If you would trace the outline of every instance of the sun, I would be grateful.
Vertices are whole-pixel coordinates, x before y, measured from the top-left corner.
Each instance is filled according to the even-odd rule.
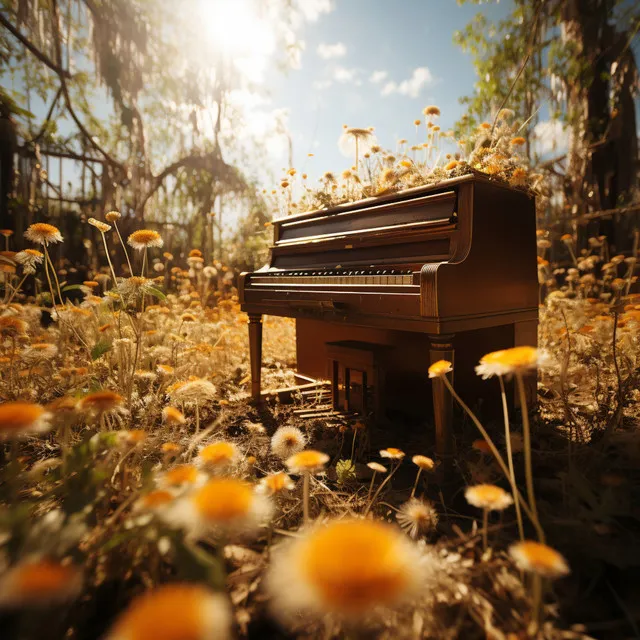
[[[251,81],[260,82],[266,69],[270,57],[275,49],[276,41],[274,25],[267,11],[267,5],[255,0],[200,0],[200,15],[198,19],[202,18],[202,26],[213,47],[229,60]]]

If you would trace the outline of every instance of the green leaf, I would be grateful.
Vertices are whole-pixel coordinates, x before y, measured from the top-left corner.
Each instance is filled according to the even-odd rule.
[[[166,295],[160,290],[153,287],[150,287],[145,289],[145,293],[155,297],[161,300],[166,300]]]
[[[109,341],[103,340],[96,342],[96,343],[91,350],[91,354],[92,360],[96,360],[106,353],[112,348],[112,344]]]
[[[74,284],[72,285],[68,285],[63,287],[61,290],[63,292],[75,290],[81,290],[83,286],[83,285],[78,284]]]

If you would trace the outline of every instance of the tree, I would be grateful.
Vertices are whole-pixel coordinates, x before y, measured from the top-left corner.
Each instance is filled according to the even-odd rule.
[[[10,83],[14,89],[3,92],[2,103],[16,118],[22,144],[94,156],[104,164],[101,180],[103,207],[121,209],[132,226],[150,215],[163,221],[205,220],[220,194],[253,202],[256,196],[251,163],[243,162],[247,152],[235,134],[246,116],[231,99],[233,92],[255,90],[215,39],[205,37],[197,13],[206,4],[193,0],[176,3],[169,0],[3,0],[0,21],[0,70],[5,88]],[[275,23],[278,42],[286,41],[285,51],[293,53],[296,4],[284,0],[252,1],[255,12],[282,12]],[[45,121],[33,117],[31,105],[36,99],[47,105]],[[159,216],[156,209],[165,207]]]
[[[639,43],[640,9],[636,3],[619,0],[515,0],[514,9],[507,18],[495,24],[490,24],[483,14],[478,14],[464,30],[455,34],[454,41],[472,54],[478,77],[474,94],[463,99],[469,110],[469,118],[458,126],[474,126],[479,118],[495,113],[500,106],[511,108],[527,122],[522,132],[528,140],[527,151],[533,163],[540,163],[531,143],[542,110],[567,126],[570,134],[567,153],[554,161],[546,161],[546,167],[558,170],[559,163],[565,161],[564,176],[565,209],[574,215],[593,210],[610,209],[631,201],[636,195],[638,180],[638,147],[635,102],[639,83],[634,48]],[[478,5],[482,0],[470,0]]]

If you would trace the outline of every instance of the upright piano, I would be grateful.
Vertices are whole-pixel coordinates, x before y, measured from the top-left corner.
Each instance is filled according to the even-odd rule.
[[[437,451],[442,457],[452,454],[452,400],[441,379],[428,380],[427,369],[431,363],[443,359],[455,362],[456,389],[467,399],[497,395],[497,391],[481,385],[473,369],[480,357],[489,351],[537,343],[538,297],[534,198],[528,193],[474,173],[427,186],[275,220],[269,264],[261,270],[240,275],[239,292],[242,309],[248,314],[253,399],[259,402],[261,389],[262,314],[296,317],[297,366],[300,373],[319,378],[333,378],[334,395],[351,383],[349,379],[336,380],[339,368],[326,354],[356,354],[355,360],[373,385],[372,368],[377,358],[384,362],[384,376],[376,376],[374,393],[384,398],[376,407],[398,408],[430,404],[424,399],[432,396]],[[363,385],[362,375],[351,374],[355,385]]]

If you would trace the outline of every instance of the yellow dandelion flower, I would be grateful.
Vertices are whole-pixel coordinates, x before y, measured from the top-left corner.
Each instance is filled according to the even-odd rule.
[[[221,441],[204,446],[198,453],[198,461],[202,466],[210,468],[224,468],[236,462],[239,456],[239,452],[235,444],[227,441]]]
[[[435,469],[435,464],[434,460],[426,456],[422,455],[416,455],[412,457],[412,462],[422,470],[427,471],[431,471]]]
[[[476,373],[486,379],[495,375],[507,375],[517,372],[524,372],[534,369],[540,364],[544,364],[548,358],[545,354],[534,347],[522,346],[494,352],[487,354],[481,358],[479,365],[476,366]]]
[[[120,213],[117,211],[113,210],[105,214],[105,219],[109,222],[117,222],[122,217]]]
[[[480,484],[466,488],[465,497],[471,505],[481,509],[502,511],[514,503],[511,495],[500,487],[489,484]]]
[[[142,250],[151,247],[162,247],[164,243],[159,233],[154,230],[142,229],[134,232],[128,237],[127,242],[132,247],[137,250]]]
[[[381,608],[391,608],[402,604],[416,594],[421,581],[420,557],[418,550],[396,529],[382,522],[369,520],[344,519],[313,529],[275,554],[267,583],[278,610],[295,612],[302,611],[322,617],[328,614],[353,621]]]
[[[322,470],[329,461],[329,457],[327,454],[311,449],[301,451],[290,457],[284,462],[292,473],[316,473]]]
[[[79,405],[82,410],[90,412],[105,412],[112,411],[122,405],[124,398],[119,394],[113,391],[107,390],[103,390],[88,394],[80,400]]]
[[[403,451],[397,448],[393,447],[389,447],[385,449],[379,451],[381,457],[391,459],[397,460],[401,460],[406,455]]]
[[[259,486],[260,490],[269,495],[274,495],[279,494],[294,488],[295,484],[287,474],[283,472],[277,472],[268,475],[261,479]]]
[[[193,485],[197,483],[200,477],[198,470],[194,465],[186,464],[178,465],[167,471],[160,477],[160,485],[167,487],[180,487],[186,485]]]
[[[163,408],[162,413],[162,418],[164,423],[168,424],[177,425],[181,425],[185,423],[186,419],[182,412],[178,409],[172,406],[168,406]]]
[[[441,360],[434,363],[430,366],[428,370],[428,374],[429,378],[441,377],[453,371],[452,363],[445,360]]]
[[[440,116],[441,113],[440,108],[434,105],[427,105],[423,110],[423,114],[427,116],[436,116],[434,117]]]
[[[53,225],[46,223],[36,223],[29,226],[24,235],[26,239],[32,242],[44,245],[55,243],[62,242],[63,238],[58,228]]]
[[[516,136],[518,137],[515,137],[510,140],[510,144],[513,146],[521,146],[525,144],[526,143],[526,139],[525,138],[521,136]]]
[[[92,217],[88,219],[88,223],[98,229],[101,233],[105,233],[111,230],[111,226]]]
[[[23,438],[33,434],[42,433],[48,431],[51,427],[51,414],[40,405],[36,404],[21,402],[8,402],[0,405],[0,440],[17,439]]]
[[[82,586],[82,574],[78,568],[69,564],[64,565],[53,560],[44,559],[35,561],[31,561],[20,564],[7,571],[0,580],[0,606],[11,608],[25,606],[38,606],[62,603],[72,599],[80,593]]]
[[[137,597],[119,617],[105,640],[205,640],[211,638],[218,640],[229,640],[232,636],[232,613],[228,601],[222,594],[214,592],[200,585],[175,583],[163,586]]]
[[[514,561],[519,568],[525,571],[534,573],[547,578],[558,578],[569,574],[569,568],[564,557],[558,552],[552,548],[542,543],[531,541],[526,541],[514,544],[509,548],[509,552]]]

